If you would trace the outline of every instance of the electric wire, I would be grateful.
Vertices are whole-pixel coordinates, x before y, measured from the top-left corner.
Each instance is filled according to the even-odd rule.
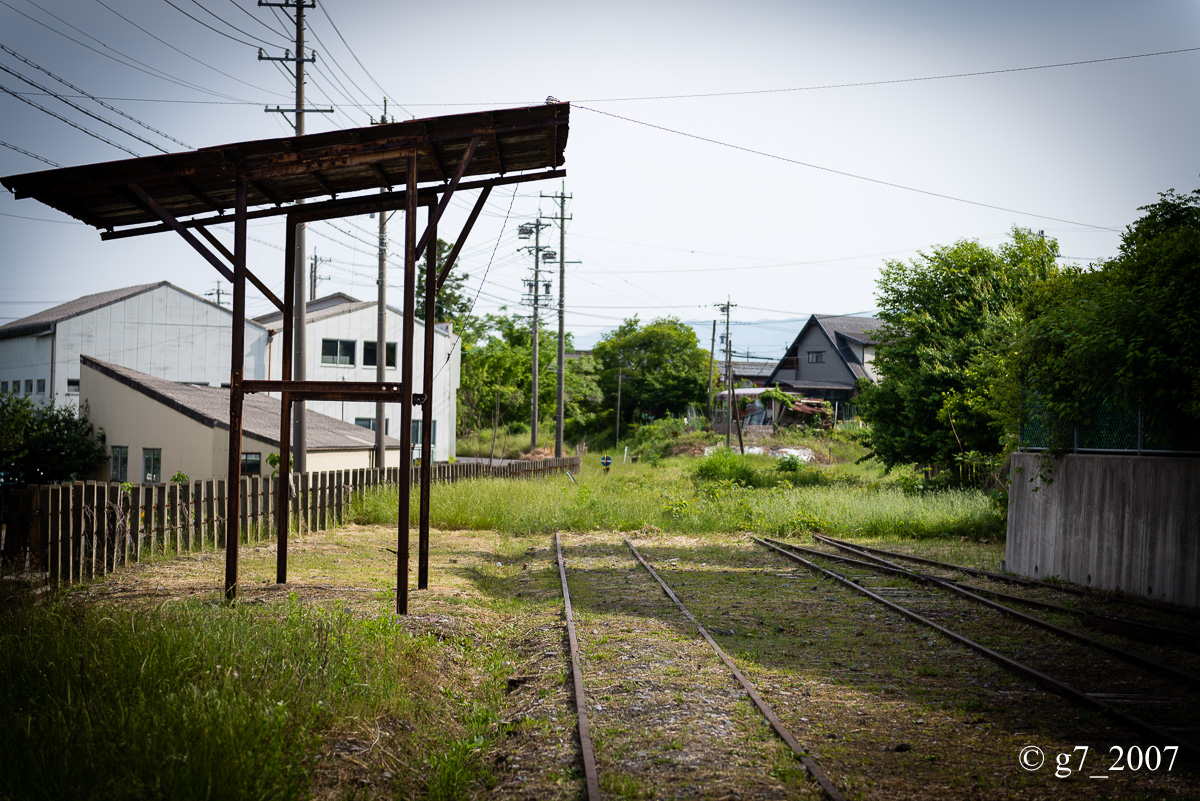
[[[78,92],[102,106],[161,136],[186,148],[192,149],[192,146],[175,138],[124,112],[106,103],[95,96],[76,86],[42,66],[23,56],[0,42],[0,48],[14,57],[42,72],[64,85]],[[62,95],[54,95],[62,99],[68,96]]]
[[[209,30],[233,41],[253,48],[257,48],[256,44],[238,38],[230,34],[216,28],[193,16],[170,0],[162,0],[168,5],[175,9],[185,16]]]
[[[871,183],[938,198],[989,209],[1015,214],[1119,233],[1121,229],[1096,225],[990,204],[874,178],[777,155],[670,128],[577,104],[576,108],[684,137],[730,149],[770,159]]]
[[[367,76],[384,95],[389,100],[397,107],[411,116],[413,116],[407,109],[388,95],[386,91],[366,68],[358,57],[356,52],[348,43],[327,10],[325,2],[318,5],[333,29],[348,51],[362,70]]]
[[[221,75],[251,88],[271,94],[279,94],[270,90],[248,82],[231,74],[217,68],[208,61],[203,60],[194,56],[156,35],[110,6],[102,0],[96,0],[97,3],[121,19],[161,44],[191,60]]]
[[[200,3],[196,0],[191,0],[191,2],[203,11],[225,25],[257,42],[270,47],[274,47],[278,46],[244,30],[218,15]],[[221,32],[213,29],[216,32]]]
[[[170,75],[147,64],[122,53],[120,58],[84,43],[13,6],[5,0],[0,0],[0,4],[5,6],[50,31],[104,57],[143,73],[180,86],[239,103],[249,103],[243,99],[231,96]],[[109,49],[120,53],[102,41],[48,11],[32,0],[26,0],[32,5],[65,25]]]
[[[135,157],[141,157],[138,153],[122,145],[112,141],[38,104],[22,96],[5,86],[0,84],[0,90],[60,120],[90,136],[114,147]]]
[[[162,153],[168,153],[168,150],[144,138],[97,114],[90,111],[28,78],[0,63],[0,70],[30,85],[43,91],[80,112],[157,150]]]
[[[4,141],[0,141],[0,145],[7,148],[55,167],[61,168],[63,165],[19,147]],[[19,215],[7,214],[4,216],[20,217],[32,220],[38,220],[42,218],[26,217]],[[60,222],[62,221],[42,220],[49,222]]]

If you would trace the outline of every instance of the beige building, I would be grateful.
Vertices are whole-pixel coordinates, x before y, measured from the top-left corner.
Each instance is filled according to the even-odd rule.
[[[228,473],[229,389],[176,383],[83,355],[80,359],[80,401],[87,406],[91,423],[105,432],[110,458],[108,466],[100,469],[93,479],[151,484],[167,482],[178,471],[193,479],[221,478]],[[308,468],[310,472],[374,467],[374,435],[360,427],[311,411],[308,416]],[[245,397],[243,414],[242,473],[271,475],[268,455],[279,451],[280,399],[255,393]],[[389,436],[386,441],[388,467],[400,465],[400,441]]]

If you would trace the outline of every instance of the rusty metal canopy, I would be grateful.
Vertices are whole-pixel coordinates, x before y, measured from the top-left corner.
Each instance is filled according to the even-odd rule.
[[[179,153],[78,166],[5,177],[0,180],[18,199],[31,197],[101,230],[161,221],[128,187],[135,184],[177,220],[203,214],[220,214],[234,207],[236,175],[247,176],[247,206],[282,205],[305,199],[405,185],[407,155],[417,152],[417,172],[423,181],[448,181],[454,174],[473,137],[481,140],[464,176],[501,174],[559,167],[564,163],[570,110],[567,102],[540,106],[451,115],[301,136],[234,143]]]

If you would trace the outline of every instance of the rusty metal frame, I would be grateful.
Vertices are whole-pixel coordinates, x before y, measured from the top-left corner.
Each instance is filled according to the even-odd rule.
[[[553,119],[442,132],[419,142],[408,136],[382,142],[365,142],[344,152],[288,153],[254,156],[238,152],[248,142],[225,147],[219,177],[233,185],[232,215],[226,214],[224,203],[208,196],[182,175],[155,172],[151,165],[160,163],[161,156],[133,160],[113,176],[118,164],[64,169],[35,175],[7,177],[4,184],[21,196],[34,196],[56,207],[73,206],[69,213],[101,230],[102,241],[173,230],[233,285],[233,332],[231,352],[230,409],[225,545],[225,599],[237,598],[239,537],[242,422],[244,395],[277,391],[281,397],[280,453],[281,465],[277,503],[277,583],[286,583],[291,476],[291,407],[297,400],[320,399],[401,403],[399,514],[397,537],[397,614],[408,612],[413,404],[421,404],[423,416],[419,530],[418,590],[428,587],[430,472],[432,451],[433,351],[436,297],[494,186],[566,176],[555,160],[562,155],[548,144],[549,168],[526,163],[523,168],[542,171],[462,181],[482,142],[487,142],[488,158],[501,167],[497,133],[548,128],[556,146],[567,117],[556,112]],[[403,345],[400,382],[293,381],[296,226],[306,222],[401,209],[405,210]],[[282,313],[283,344],[280,380],[245,380],[244,345],[247,281],[252,284]],[[71,195],[55,194],[68,178],[96,167],[115,194],[158,221],[115,229],[113,223],[72,204]],[[284,297],[280,299],[247,266],[247,221],[285,215]],[[454,192],[476,188],[482,191],[445,264],[438,270],[436,248],[438,224]],[[180,220],[194,212],[175,213],[142,187],[143,177],[168,176],[217,214]],[[427,260],[423,391],[414,393],[413,374],[417,259],[432,242],[433,256]],[[388,192],[337,197],[338,188],[319,171],[348,164],[371,167],[386,184]],[[299,205],[300,196],[275,195],[267,184],[275,177],[312,174],[334,199]],[[456,138],[467,143],[452,178],[446,182],[444,165],[436,163],[431,171],[443,185],[418,188],[419,157],[441,159],[438,145]],[[391,191],[392,179],[380,165],[384,160],[405,159],[404,191]],[[208,227],[233,222],[233,250],[221,243]],[[249,211],[251,189],[277,206]],[[429,208],[425,231],[418,238],[417,213],[421,205]],[[229,191],[210,182],[209,191]]]

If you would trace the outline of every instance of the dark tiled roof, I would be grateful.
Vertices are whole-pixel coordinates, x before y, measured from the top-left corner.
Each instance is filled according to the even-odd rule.
[[[39,333],[52,330],[56,323],[125,299],[162,285],[170,285],[164,282],[133,286],[84,296],[0,326],[0,339]]]
[[[210,427],[229,428],[229,389],[182,384],[158,378],[83,355],[80,364],[90,367],[115,380],[190,418]],[[374,447],[374,433],[368,429],[311,411],[306,414],[308,449],[312,451],[333,450],[356,450]],[[253,393],[245,397],[243,408],[243,433],[278,447],[281,402],[278,398]],[[385,444],[388,449],[399,448],[401,444],[397,438],[385,437]]]
[[[800,390],[807,389],[837,389],[852,390],[856,388],[853,383],[811,381],[779,380],[777,383],[783,388]]]
[[[751,376],[765,378],[769,376],[776,366],[777,362],[765,362],[731,361],[732,370],[735,376]]]
[[[835,333],[845,338],[861,344],[877,344],[878,340],[876,334],[883,324],[883,321],[869,317],[823,315],[815,315],[816,319],[832,340],[836,341]]]

